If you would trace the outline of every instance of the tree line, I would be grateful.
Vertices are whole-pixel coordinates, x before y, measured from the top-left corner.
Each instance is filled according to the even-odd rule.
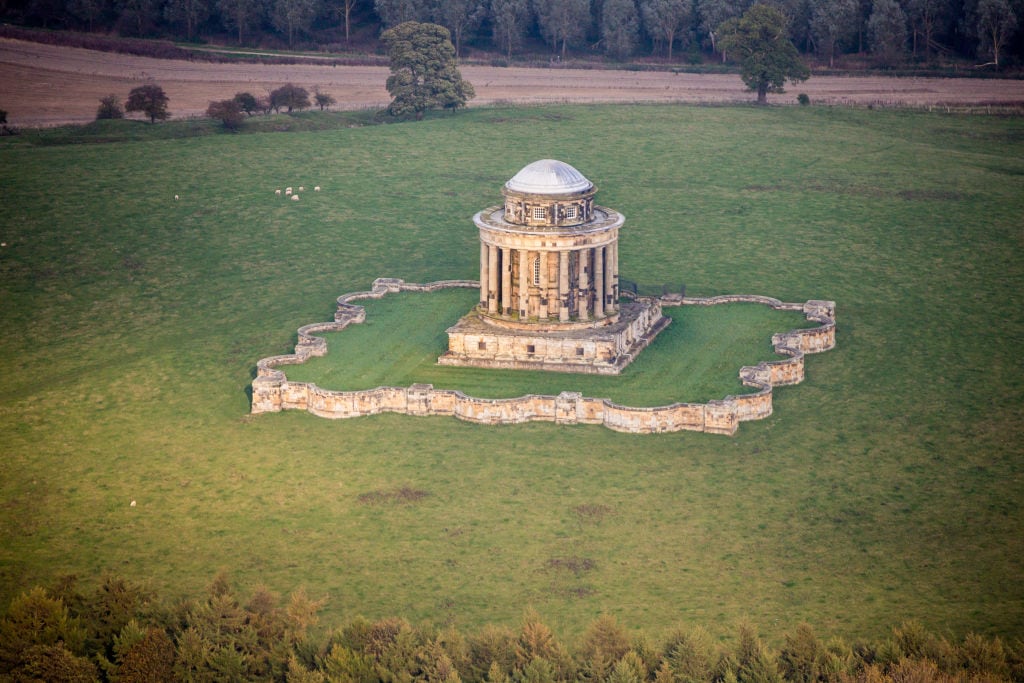
[[[467,634],[449,626],[415,625],[397,616],[372,621],[358,616],[339,626],[321,626],[318,618],[325,601],[299,590],[284,598],[260,586],[243,595],[221,574],[200,597],[167,602],[142,586],[114,577],[104,578],[95,589],[84,590],[73,576],[60,579],[52,588],[33,588],[13,599],[0,619],[0,680],[85,682],[224,681],[277,681],[289,683],[462,683],[774,683],[791,682],[882,683],[886,682],[989,683],[1024,680],[1024,642],[969,634],[956,642],[932,633],[916,622],[905,622],[879,641],[848,643],[836,637],[823,639],[806,623],[794,625],[774,648],[764,642],[752,624],[741,622],[729,638],[717,639],[701,626],[679,627],[658,641],[625,628],[613,616],[599,616],[571,646],[560,640],[535,611],[527,610],[516,627],[488,625]]]
[[[458,57],[473,51],[499,55],[506,60],[541,54],[552,60],[598,57],[622,61],[656,57],[669,62],[723,60],[729,56],[719,43],[720,26],[746,12],[756,0],[7,0],[0,4],[0,21],[51,28],[64,28],[142,37],[162,37],[194,42],[207,40],[273,47],[338,50],[353,48],[378,52],[381,32],[407,21],[437,23],[449,29]],[[788,37],[801,53],[832,65],[846,55],[864,55],[880,67],[967,58],[991,66],[1018,64],[1024,53],[1024,0],[766,0],[782,11],[788,23]]]

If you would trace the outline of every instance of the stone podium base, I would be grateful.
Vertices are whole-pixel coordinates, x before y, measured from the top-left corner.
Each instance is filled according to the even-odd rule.
[[[622,304],[617,322],[608,325],[556,330],[509,329],[492,323],[475,311],[468,314],[447,330],[449,341],[449,350],[437,359],[440,365],[506,369],[540,370],[611,375],[620,373],[672,320],[663,316],[659,300],[641,300],[636,302]]]

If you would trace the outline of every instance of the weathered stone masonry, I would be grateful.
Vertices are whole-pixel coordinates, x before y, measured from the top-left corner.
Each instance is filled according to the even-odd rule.
[[[326,355],[327,341],[315,333],[341,330],[365,320],[365,309],[351,301],[378,298],[401,291],[433,291],[451,287],[480,288],[480,282],[468,280],[441,281],[427,284],[411,284],[399,279],[380,278],[374,281],[371,291],[350,293],[339,297],[334,321],[310,324],[299,328],[295,354],[268,357],[258,361],[251,408],[253,414],[294,409],[304,410],[319,416],[336,419],[365,416],[388,412],[423,416],[444,415],[482,424],[511,424],[542,420],[559,424],[600,424],[617,431],[635,433],[669,432],[686,430],[733,435],[740,422],[765,418],[772,414],[772,387],[800,383],[804,377],[804,354],[824,352],[835,347],[835,302],[811,300],[802,304],[782,302],[773,298],[750,295],[734,295],[705,298],[684,298],[672,294],[656,300],[659,305],[717,305],[738,302],[759,303],[778,310],[800,311],[819,326],[776,334],[772,338],[775,353],[789,357],[740,368],[741,383],[758,391],[701,404],[681,403],[649,408],[622,406],[602,398],[590,398],[574,392],[563,392],[557,396],[529,395],[508,399],[485,399],[468,396],[458,390],[440,390],[428,384],[415,384],[407,388],[386,387],[357,391],[328,391],[312,383],[289,382],[280,367],[305,362],[309,357]]]

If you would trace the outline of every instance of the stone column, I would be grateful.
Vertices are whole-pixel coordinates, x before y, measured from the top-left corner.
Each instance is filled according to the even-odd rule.
[[[589,280],[587,271],[589,267],[591,249],[584,249],[577,252],[579,260],[578,267],[578,273],[579,279],[578,283],[577,304],[578,316],[581,321],[589,319]]]
[[[497,312],[498,302],[498,248],[494,246],[489,246],[488,271],[488,312],[492,314]]]
[[[548,319],[548,303],[550,295],[548,286],[549,280],[549,252],[541,251],[537,253],[540,261],[540,276],[539,295],[540,299],[538,309],[540,319],[544,320]]]
[[[530,269],[529,254],[527,250],[520,249],[518,252],[519,274],[518,291],[518,300],[519,314],[521,319],[525,319],[528,315],[529,273]]]
[[[480,250],[480,305],[481,309],[486,309],[488,300],[488,288],[489,274],[488,267],[489,253],[488,246],[485,242],[481,241]]]
[[[618,245],[617,240],[610,244],[611,258],[609,259],[610,267],[610,310],[615,311],[619,310],[618,296],[619,294],[619,278],[618,255]]]
[[[506,316],[510,315],[510,310],[512,305],[511,294],[511,276],[512,272],[511,263],[511,249],[504,246],[501,250],[501,306],[502,314]]]
[[[569,251],[559,251],[559,274],[558,287],[559,309],[559,320],[565,323],[569,318],[569,312],[568,299],[571,294],[569,287]]]
[[[594,287],[595,291],[594,312],[595,319],[604,317],[605,288],[604,267],[604,247],[598,247],[594,249]]]

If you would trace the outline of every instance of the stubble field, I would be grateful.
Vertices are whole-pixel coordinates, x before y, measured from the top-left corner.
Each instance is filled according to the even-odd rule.
[[[6,109],[13,125],[48,125],[92,121],[100,98],[112,92],[124,100],[132,88],[152,81],[161,85],[169,97],[173,117],[201,116],[211,101],[229,98],[241,90],[261,96],[287,82],[331,93],[338,101],[337,109],[380,108],[390,101],[384,85],[388,74],[387,67],[360,66],[217,64],[154,59],[0,39],[0,107]],[[737,75],[605,70],[505,68],[464,65],[462,75],[474,85],[477,95],[470,105],[501,103],[534,104],[540,103],[653,102],[722,103],[750,102],[751,96]],[[793,103],[797,93],[806,93],[814,103],[897,106],[1024,104],[1024,80],[815,76],[806,82],[790,87],[787,94],[770,96],[772,102]]]

